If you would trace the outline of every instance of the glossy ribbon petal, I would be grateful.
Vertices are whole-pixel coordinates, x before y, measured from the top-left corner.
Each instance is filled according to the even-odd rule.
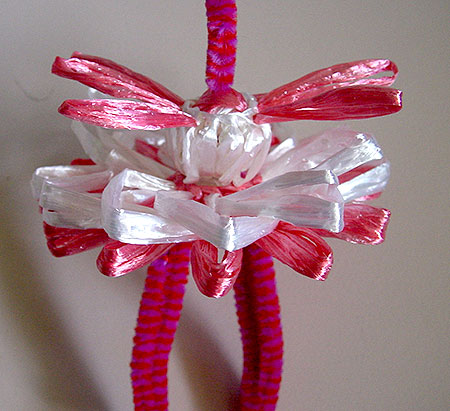
[[[81,192],[92,191],[104,188],[112,176],[111,172],[104,169],[104,167],[95,165],[72,165],[70,166],[51,166],[38,168],[34,173],[31,182],[33,198],[37,200],[40,198],[43,185],[48,182],[61,187],[71,188],[72,190]]]
[[[208,206],[189,199],[180,197],[180,192],[158,192],[156,198],[154,206],[155,210],[169,221],[176,223],[193,233],[197,236],[211,243],[217,247],[230,251],[238,250],[252,243],[263,236],[271,232],[275,227],[278,220],[270,217],[231,217],[221,216]]]
[[[279,87],[266,94],[258,95],[259,107],[261,112],[270,107],[284,106],[321,94],[325,89],[334,88],[338,88],[355,85],[389,86],[395,81],[398,71],[397,66],[389,60],[383,59],[369,59],[339,64],[310,73],[292,82]],[[391,71],[393,75],[376,78],[370,78],[373,76],[386,71]]]
[[[110,237],[125,243],[138,244],[151,244],[172,243],[192,241],[199,238],[195,234],[179,224],[160,215],[157,210],[128,201],[123,201],[132,196],[126,194],[124,199],[122,193],[126,187],[133,189],[142,189],[155,194],[159,191],[170,190],[175,186],[172,182],[131,170],[125,170],[113,178],[105,189],[102,196],[102,222],[105,230]]]
[[[255,115],[254,120],[256,124],[298,120],[344,120],[368,118],[386,115],[397,112],[402,108],[401,95],[401,91],[385,87],[358,85],[340,88],[336,88],[333,86],[329,86],[329,90],[325,90],[320,94],[313,95],[312,97],[305,97],[290,104],[279,106],[263,108],[259,108],[259,113]]]
[[[95,129],[96,133],[91,133],[89,129],[82,123],[74,120],[71,127],[81,144],[85,152],[96,164],[101,164],[102,166],[111,170],[116,174],[127,168],[138,170],[157,177],[166,178],[173,174],[174,170],[136,151],[122,143],[121,137],[124,132],[113,132],[98,127]],[[131,141],[132,146],[136,141]]]
[[[103,245],[108,241],[109,237],[103,229],[73,229],[57,227],[52,226],[44,222],[44,231],[47,241],[47,245],[52,254],[57,257],[72,255]]]
[[[288,223],[280,222],[275,230],[268,235],[256,241],[256,244],[275,258],[294,269],[297,272],[311,278],[322,281],[326,279],[333,262],[332,250],[324,240],[312,230],[295,226]]]
[[[383,191],[387,184],[390,176],[390,165],[388,162],[384,162],[379,165],[370,169],[367,171],[363,172],[350,180],[346,181],[338,186],[338,188],[345,202],[348,202],[365,197],[374,195]]]
[[[172,107],[163,101],[155,101],[151,103],[141,102],[129,100],[119,100],[101,99],[99,100],[67,100],[59,107],[58,111],[62,114],[70,118],[87,123],[106,128],[136,130],[158,130],[164,128],[195,126],[196,122],[194,118],[180,110],[177,106]]]
[[[221,262],[217,262],[218,256],[218,249],[210,243],[202,240],[194,242],[191,249],[191,264],[193,277],[200,291],[205,295],[209,297],[219,298],[227,294],[233,286],[241,269],[242,256],[243,254],[242,249],[231,252],[226,251]]]
[[[349,145],[328,158],[318,165],[314,170],[331,170],[338,176],[339,176],[360,166],[374,161],[383,159],[383,154],[375,139],[371,135],[360,133],[355,133],[355,138]]]
[[[95,56],[85,55],[81,53],[75,52],[70,59],[65,59],[57,56],[52,67],[52,73],[70,79],[76,80],[88,86],[115,97],[136,99],[144,101],[151,102],[156,99],[165,99],[180,107],[184,103],[183,99],[161,85],[141,74],[135,72],[110,60]]]
[[[98,228],[102,228],[101,219],[101,199],[95,194],[91,194],[79,192],[57,186],[48,182],[44,182],[42,189],[39,203],[43,210],[44,221],[53,226],[79,229]]]
[[[157,244],[147,245],[125,244],[118,241],[109,241],[103,248],[97,259],[97,266],[100,272],[111,277],[118,277],[151,263],[169,250],[174,244]]]
[[[290,172],[274,178],[252,187],[224,197],[216,198],[215,203],[215,208],[218,213],[230,216],[267,216],[286,221],[298,226],[321,228],[336,232],[342,230],[342,212],[343,200],[337,188],[337,177],[328,170],[312,170],[310,171]]]
[[[338,176],[369,162],[383,158],[383,154],[378,144],[373,136],[345,128],[333,128],[316,135],[303,139],[288,138],[270,152],[261,173],[265,180],[290,171],[300,171],[313,169],[320,170],[330,170]]]
[[[333,233],[323,230],[313,230],[318,234],[325,237],[331,237],[341,239],[352,243],[361,244],[369,244],[374,245],[382,243],[385,238],[385,233],[390,217],[390,210],[375,207],[365,204],[354,203],[345,205],[344,214],[344,229],[338,233]]]

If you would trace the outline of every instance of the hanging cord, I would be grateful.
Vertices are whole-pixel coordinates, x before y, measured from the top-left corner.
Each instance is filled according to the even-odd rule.
[[[237,10],[235,0],[206,0],[205,4],[207,12],[208,44],[207,55],[206,82],[210,90],[214,92],[221,92],[229,90],[233,84],[236,58],[237,34],[236,28],[237,20]]]
[[[180,243],[171,248],[168,253],[149,266],[144,291],[142,295],[135,334],[131,365],[131,376],[133,389],[135,410],[168,410],[168,390],[167,377],[168,361],[174,336],[180,315],[189,268],[190,243]]]
[[[244,251],[242,270],[234,286],[237,311],[241,333],[244,361],[240,395],[240,404],[241,410],[258,410],[271,411],[275,410],[281,381],[283,348],[283,344],[279,303],[276,289],[275,274],[272,258],[256,245],[250,245]]]

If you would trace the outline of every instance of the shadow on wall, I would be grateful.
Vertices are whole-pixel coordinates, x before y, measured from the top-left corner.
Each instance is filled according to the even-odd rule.
[[[182,361],[186,375],[186,380],[190,387],[197,411],[207,411],[214,410],[233,411],[238,409],[238,394],[240,382],[240,378],[232,368],[224,353],[220,343],[207,327],[203,326],[199,319],[189,311],[189,307],[185,306],[181,315],[181,319],[176,333],[174,349]]]
[[[52,305],[47,293],[40,282],[39,266],[33,263],[23,240],[14,225],[15,218],[20,218],[11,209],[7,210],[7,204],[12,204],[13,197],[8,190],[8,182],[0,190],[3,200],[0,204],[0,213],[3,217],[0,239],[3,258],[0,262],[0,286],[5,292],[6,297],[3,303],[7,305],[7,312],[3,314],[12,317],[12,321],[21,333],[29,351],[38,367],[40,374],[35,380],[37,385],[36,389],[37,393],[45,402],[55,404],[55,409],[68,409],[104,411],[108,410],[106,402],[94,385],[87,368],[66,334],[62,320]],[[9,255],[17,257],[12,259],[4,258]]]

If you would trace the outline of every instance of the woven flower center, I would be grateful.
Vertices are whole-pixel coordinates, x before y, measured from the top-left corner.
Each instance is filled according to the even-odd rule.
[[[266,124],[259,125],[254,123],[252,118],[256,111],[256,99],[249,95],[248,100],[249,108],[243,112],[235,112],[230,109],[223,109],[214,114],[204,112],[192,106],[192,101],[187,102],[182,109],[197,119],[198,126],[194,127],[181,127],[161,130],[154,133],[164,137],[164,142],[158,154],[162,161],[177,170],[185,176],[184,183],[189,184],[224,186],[232,183],[237,187],[253,179],[260,170],[270,148],[272,136],[270,125]]]

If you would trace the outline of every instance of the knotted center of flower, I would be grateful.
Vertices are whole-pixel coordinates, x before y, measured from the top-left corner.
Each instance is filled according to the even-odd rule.
[[[196,118],[198,125],[194,127],[181,127],[162,130],[155,132],[164,137],[164,142],[160,148],[158,155],[164,163],[174,168],[185,176],[183,183],[190,184],[217,186],[226,186],[232,184],[238,187],[252,180],[259,172],[271,146],[272,134],[270,125],[253,123],[253,117],[256,112],[256,99],[252,96],[247,96],[248,109],[243,112],[236,112],[228,108],[219,110],[214,114],[201,111],[193,105],[192,101],[186,102],[183,109]]]

